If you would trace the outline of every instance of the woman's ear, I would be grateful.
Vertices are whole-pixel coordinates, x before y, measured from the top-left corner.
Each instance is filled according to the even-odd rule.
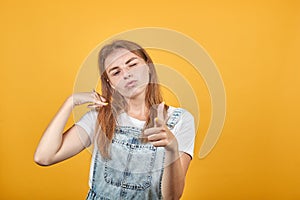
[[[108,79],[106,80],[107,82],[110,86],[111,87],[114,89],[116,88],[111,84],[109,80]]]

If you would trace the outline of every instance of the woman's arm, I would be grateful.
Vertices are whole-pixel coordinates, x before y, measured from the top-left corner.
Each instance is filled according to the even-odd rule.
[[[96,107],[100,107],[107,104],[99,101],[99,95],[94,92],[92,93],[80,93],[74,94],[68,98],[63,104],[46,129],[39,143],[34,156],[34,161],[38,164],[44,166],[51,165],[71,157],[77,154],[82,151],[85,147],[89,146],[91,142],[88,135],[84,129],[79,126],[74,125],[63,133],[64,128],[71,113],[74,106],[79,105],[90,102],[95,103],[91,106]]]
[[[186,173],[188,169],[191,158],[188,154],[184,153],[183,152],[181,156],[178,151],[178,150],[173,152],[171,151],[166,151],[165,164],[164,172],[162,180],[162,192],[164,199],[170,199],[175,200],[180,199],[183,193],[185,182]]]
[[[164,123],[163,121],[156,119],[156,127],[147,129],[144,132],[145,135],[148,136],[148,140],[156,147],[165,147],[165,160],[164,171],[162,179],[162,191],[163,199],[171,200],[175,200],[180,199],[183,193],[185,182],[185,178],[186,174],[191,158],[188,154],[184,153],[180,154],[178,150],[178,144],[177,140],[173,134]]]
[[[181,156],[178,149],[178,143],[176,138],[166,125],[163,119],[163,108],[164,106],[163,103],[158,106],[158,116],[155,120],[155,127],[147,129],[144,132],[145,135],[148,136],[148,140],[156,147],[165,147],[165,162],[164,171],[162,179],[162,191],[163,199],[180,199],[183,193],[185,182],[185,178],[191,159],[191,157],[187,154],[182,152]]]

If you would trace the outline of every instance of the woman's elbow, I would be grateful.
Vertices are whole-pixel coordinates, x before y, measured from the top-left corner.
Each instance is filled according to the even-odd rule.
[[[168,200],[178,200],[182,197],[183,193],[184,192],[173,192],[173,193],[166,195],[168,194],[164,195],[163,194],[163,199]]]
[[[42,166],[49,166],[53,164],[54,163],[50,160],[52,159],[47,158],[37,154],[38,153],[35,153],[34,158],[34,162],[39,165]]]
[[[183,196],[181,195],[173,195],[171,196],[163,196],[163,199],[168,200],[178,200]]]

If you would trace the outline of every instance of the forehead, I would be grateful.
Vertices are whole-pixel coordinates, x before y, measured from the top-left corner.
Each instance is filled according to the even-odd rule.
[[[126,49],[120,48],[115,50],[110,54],[109,54],[105,60],[105,68],[107,69],[109,67],[114,66],[118,66],[125,63],[126,61],[132,57],[137,57],[137,55],[133,53]]]

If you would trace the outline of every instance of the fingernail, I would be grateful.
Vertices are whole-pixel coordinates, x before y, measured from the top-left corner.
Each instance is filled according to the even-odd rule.
[[[101,100],[105,102],[106,100],[104,97],[100,96]]]
[[[108,105],[108,102],[96,101],[97,104],[102,105]]]

